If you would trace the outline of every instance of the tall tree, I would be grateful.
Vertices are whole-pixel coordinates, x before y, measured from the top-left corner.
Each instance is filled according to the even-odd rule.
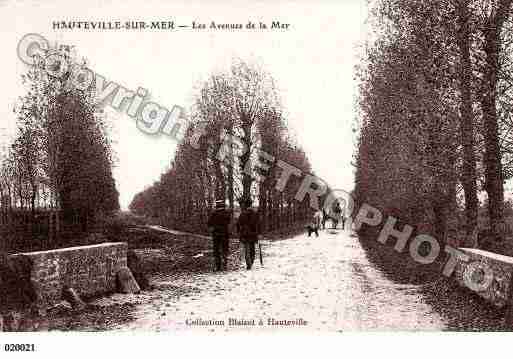
[[[294,194],[276,191],[274,182],[277,178],[276,167],[271,163],[269,172],[252,165],[258,160],[269,161],[269,157],[262,154],[262,150],[307,172],[311,170],[307,157],[287,134],[286,122],[280,110],[273,81],[270,75],[256,66],[236,60],[228,70],[211,75],[202,85],[196,96],[191,112],[192,121],[184,140],[178,147],[170,169],[154,184],[141,193],[135,196],[130,208],[138,213],[155,217],[164,224],[174,228],[198,232],[206,232],[206,219],[216,199],[227,198],[232,208],[237,207],[235,202],[250,198],[258,208],[268,230],[276,229],[280,223],[287,224],[305,219],[306,204],[294,204]],[[206,130],[195,146],[191,146],[191,140],[200,126]],[[299,178],[290,180],[291,186],[299,187]]]
[[[484,1],[482,32],[484,40],[485,66],[483,77],[483,94],[481,98],[481,104],[483,113],[485,152],[485,186],[489,201],[489,213],[491,230],[495,241],[499,243],[503,241],[504,231],[503,205],[504,201],[503,174],[502,169],[497,111],[497,90],[499,63],[499,54],[501,47],[501,31],[511,12],[511,0],[499,0],[497,1]]]
[[[476,185],[477,181],[475,150],[475,139],[473,119],[473,105],[471,97],[472,89],[472,67],[470,55],[470,49],[472,45],[470,30],[471,17],[469,11],[469,0],[456,0],[455,6],[458,26],[457,37],[460,58],[459,71],[459,89],[461,94],[460,107],[460,125],[461,141],[463,149],[463,167],[461,179],[465,195],[466,233],[468,238],[472,238],[473,246],[477,246],[477,212],[478,208],[477,189]]]

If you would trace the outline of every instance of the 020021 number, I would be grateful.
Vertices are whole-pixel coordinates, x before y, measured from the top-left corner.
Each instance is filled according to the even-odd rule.
[[[34,352],[35,350],[35,345],[33,344],[5,344],[4,347],[4,351],[9,352]]]

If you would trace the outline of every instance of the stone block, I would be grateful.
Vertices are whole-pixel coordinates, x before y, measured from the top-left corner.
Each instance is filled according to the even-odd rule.
[[[132,273],[129,268],[125,267],[126,268],[122,268],[117,272],[118,290],[120,293],[131,294],[138,293],[140,292],[140,288],[135,279]]]
[[[14,263],[18,263],[19,267],[16,271],[24,278],[26,283],[30,284],[36,293],[35,297],[40,307],[49,307],[60,302],[65,288],[73,288],[78,297],[86,298],[107,293],[115,292],[117,288],[117,272],[127,266],[127,243],[104,243],[95,245],[65,248],[47,251],[23,253],[10,256],[10,260]]]
[[[63,290],[62,297],[65,301],[69,303],[73,309],[83,309],[87,306],[86,305],[82,300],[74,288],[65,287]]]
[[[457,282],[462,286],[469,288],[490,303],[499,308],[505,306],[508,301],[510,283],[513,271],[513,257],[506,256],[478,249],[470,248],[459,248],[459,250],[468,256],[469,260],[466,262],[459,260],[455,268],[453,275]],[[476,290],[467,285],[470,273],[473,272],[476,283],[486,283],[484,275],[484,271],[478,270],[471,270],[470,265],[475,266],[475,262],[480,263],[489,268],[492,275],[490,283],[486,288]],[[467,280],[465,277],[467,274]]]
[[[128,250],[127,257],[127,265],[141,289],[146,289],[150,287],[149,281],[146,275],[144,267],[142,261],[134,250]]]

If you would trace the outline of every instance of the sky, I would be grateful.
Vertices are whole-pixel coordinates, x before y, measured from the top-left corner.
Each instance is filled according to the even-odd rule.
[[[201,83],[211,72],[224,70],[234,58],[258,63],[274,77],[290,126],[309,157],[315,174],[329,183],[331,187],[350,191],[353,187],[353,168],[351,164],[355,138],[352,128],[356,117],[354,106],[356,88],[353,79],[354,67],[358,60],[358,46],[364,40],[366,12],[365,0],[261,2],[217,0],[208,2],[149,0],[141,2],[115,0],[75,3],[68,1],[0,1],[0,39],[4,46],[0,74],[0,141],[6,142],[14,135],[16,125],[12,108],[18,96],[25,95],[20,76],[28,69],[17,56],[16,49],[21,38],[28,33],[37,33],[52,42],[74,45],[80,55],[87,59],[89,67],[106,78],[134,91],[139,87],[147,89],[151,100],[170,109],[175,105],[187,108]],[[135,194],[152,184],[170,165],[177,143],[167,136],[150,136],[141,132],[132,118],[114,109],[106,109],[116,159],[114,173],[122,209],[126,209]],[[180,29],[176,30],[71,30],[53,29],[52,23],[56,21],[173,21],[177,24],[210,23],[252,23],[277,21],[290,24],[288,30],[245,31]]]

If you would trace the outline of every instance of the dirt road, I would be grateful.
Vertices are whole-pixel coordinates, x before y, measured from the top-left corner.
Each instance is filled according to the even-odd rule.
[[[341,229],[322,231],[318,238],[301,235],[284,241],[264,242],[264,268],[257,262],[253,270],[248,271],[241,265],[240,270],[222,273],[186,274],[154,278],[154,283],[160,290],[138,294],[132,321],[116,326],[115,330],[138,330],[165,331],[169,330],[234,331],[240,330],[249,331],[302,331],[323,330],[332,331],[367,330],[443,330],[446,326],[441,317],[423,302],[418,286],[395,284],[386,278],[370,264],[356,237]],[[124,300],[115,296],[109,300]]]

